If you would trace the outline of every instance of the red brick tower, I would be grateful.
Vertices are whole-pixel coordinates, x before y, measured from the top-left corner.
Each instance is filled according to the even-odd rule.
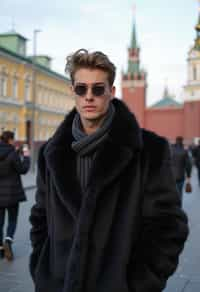
[[[122,98],[129,108],[135,115],[141,127],[145,127],[145,112],[146,102],[145,102],[147,82],[146,81],[146,73],[140,69],[140,50],[138,46],[136,36],[135,24],[134,22],[131,39],[131,44],[128,50],[128,69],[126,73],[122,72],[122,78],[121,82],[122,90]]]

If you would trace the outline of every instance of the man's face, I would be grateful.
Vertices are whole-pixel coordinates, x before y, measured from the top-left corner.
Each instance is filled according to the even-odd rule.
[[[92,70],[83,68],[75,72],[74,78],[74,83],[72,87],[73,93],[75,94],[76,108],[80,115],[83,124],[89,121],[100,122],[104,117],[108,109],[110,101],[115,92],[115,88],[110,86],[108,80],[108,74],[102,70],[96,69]]]

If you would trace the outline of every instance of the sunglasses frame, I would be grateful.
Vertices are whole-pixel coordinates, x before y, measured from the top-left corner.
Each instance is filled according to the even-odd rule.
[[[103,83],[93,83],[90,87],[89,85],[85,83],[77,82],[77,83],[73,85],[73,89],[76,95],[83,97],[88,93],[89,88],[91,88],[92,95],[96,97],[99,97],[105,95],[106,89],[106,85]],[[84,88],[85,90],[86,91],[82,94],[78,93],[76,90],[76,89],[79,85],[80,86]],[[95,88],[99,87],[97,88],[101,88],[100,87],[104,90],[103,91],[101,94],[97,94],[97,92],[95,92]]]

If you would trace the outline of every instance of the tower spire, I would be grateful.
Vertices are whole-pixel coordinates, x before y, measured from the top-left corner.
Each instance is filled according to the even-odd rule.
[[[130,49],[137,49],[138,48],[136,34],[136,30],[135,17],[133,20],[133,24],[132,31],[131,40]]]
[[[199,9],[198,16],[198,21],[195,27],[197,34],[195,41],[194,49],[199,50],[200,50],[200,0],[198,0],[198,11]]]
[[[137,43],[136,30],[135,12],[136,8],[134,4],[133,11],[133,23],[131,37],[131,41],[130,46],[128,50],[129,57],[128,60],[128,75],[133,77],[135,74],[135,76],[139,74],[140,72],[140,62],[139,55],[140,51]]]

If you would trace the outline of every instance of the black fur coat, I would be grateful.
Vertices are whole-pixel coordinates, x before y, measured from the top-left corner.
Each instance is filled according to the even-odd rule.
[[[121,101],[114,99],[113,101],[116,111],[109,137],[99,150],[94,165],[86,194],[82,194],[76,175],[76,155],[71,146],[73,140],[72,133],[72,123],[76,110],[70,113],[47,144],[43,146],[40,152],[38,164],[38,176],[36,202],[31,211],[30,221],[32,225],[31,238],[33,249],[30,261],[30,268],[36,287],[36,292],[129,292],[161,292],[165,286],[168,278],[176,269],[179,255],[183,248],[188,232],[187,219],[181,208],[181,204],[172,173],[169,147],[166,140],[154,134],[139,128],[135,118]]]

